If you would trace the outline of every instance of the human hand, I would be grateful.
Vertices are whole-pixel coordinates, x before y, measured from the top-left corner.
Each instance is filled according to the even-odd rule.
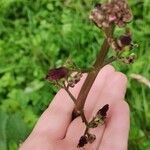
[[[124,100],[126,89],[126,84],[127,80],[124,74],[115,71],[114,67],[108,65],[102,68],[97,77],[91,89],[86,101],[84,109],[86,117],[89,121],[96,114],[98,110],[104,106],[105,104],[109,104],[110,108],[108,112],[106,122],[105,124],[94,129],[90,129],[90,133],[95,134],[97,139],[92,144],[88,144],[83,148],[86,150],[127,150],[128,137],[129,127],[129,109],[128,105]],[[82,148],[77,148],[78,143],[80,138],[83,134],[85,129],[85,125],[79,116],[75,120],[71,121],[72,113],[74,108],[74,104],[68,95],[62,88],[56,95],[54,99],[50,105],[45,111],[40,118],[32,132],[25,142],[21,145],[20,150],[73,150],[84,149]],[[78,94],[85,79],[86,74],[82,79],[71,91],[76,98]]]

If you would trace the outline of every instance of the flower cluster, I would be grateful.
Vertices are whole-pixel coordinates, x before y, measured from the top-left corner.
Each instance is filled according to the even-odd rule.
[[[127,0],[113,0],[113,1],[103,4],[96,4],[94,9],[91,12],[89,17],[98,27],[103,28],[107,28],[111,25],[114,24],[120,27],[124,27],[126,24],[132,20],[132,13],[127,3]]]
[[[133,44],[132,39],[130,34],[125,34],[127,35],[123,35],[118,38],[114,39],[112,38],[108,38],[108,42],[113,50],[115,50],[117,57],[117,59],[126,64],[129,64],[134,63],[134,62],[136,58],[136,56],[132,51],[135,46],[135,44]]]

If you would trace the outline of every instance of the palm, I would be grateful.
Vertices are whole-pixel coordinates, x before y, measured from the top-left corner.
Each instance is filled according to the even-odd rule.
[[[110,104],[110,109],[108,112],[108,116],[105,125],[96,128],[89,131],[97,136],[96,140],[93,144],[89,144],[84,147],[85,150],[111,150],[109,149],[118,150],[127,150],[127,143],[129,127],[129,111],[127,103],[124,101],[124,97],[126,89],[126,77],[121,73],[115,72],[114,68],[107,64],[100,72],[94,83],[85,103],[85,113],[88,120],[90,120],[99,109],[106,104]],[[86,126],[82,122],[80,116],[71,122],[71,115],[74,108],[74,105],[70,98],[64,90],[60,90],[55,97],[53,101],[46,111],[43,113],[31,134],[21,147],[20,150],[28,150],[32,149],[37,150],[78,150],[77,145],[81,136],[83,135]],[[78,94],[85,78],[84,76],[82,80],[73,90],[72,88],[72,92],[76,98]]]

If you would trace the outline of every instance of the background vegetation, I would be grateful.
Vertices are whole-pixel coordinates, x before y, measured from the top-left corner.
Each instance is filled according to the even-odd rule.
[[[17,150],[19,144],[27,137],[41,113],[45,110],[56,92],[56,89],[52,88],[44,79],[45,75],[50,67],[59,66],[71,55],[71,56],[76,64],[81,67],[88,67],[92,64],[102,42],[102,34],[88,19],[88,14],[94,3],[93,0],[0,0],[0,150]],[[134,41],[135,41],[139,44],[139,48],[135,50],[138,56],[138,60],[134,64],[129,66],[117,63],[114,64],[117,69],[127,74],[129,80],[128,84],[127,99],[130,105],[131,111],[131,127],[129,143],[129,149],[136,150],[149,150],[150,146],[150,90],[144,85],[130,78],[130,73],[139,73],[147,78],[150,78],[150,12],[149,0],[130,0],[129,2],[134,14],[134,21],[129,26],[132,28]]]

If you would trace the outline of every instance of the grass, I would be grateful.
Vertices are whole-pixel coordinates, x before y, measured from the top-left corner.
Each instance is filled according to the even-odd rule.
[[[0,132],[0,150],[17,150],[19,143],[25,139],[32,129],[39,116],[49,104],[57,90],[51,87],[44,79],[48,69],[55,66],[60,66],[70,55],[77,65],[82,68],[88,67],[92,64],[102,42],[102,34],[88,19],[88,14],[93,4],[92,0],[83,1],[79,0],[65,0],[67,1],[47,0],[1,0],[0,3]],[[134,150],[148,150],[150,146],[150,90],[144,85],[134,80],[130,76],[131,73],[136,73],[148,78],[150,77],[150,42],[149,38],[150,34],[149,26],[150,22],[150,9],[149,0],[141,0],[133,1],[129,0],[129,2],[134,14],[134,21],[128,25],[132,28],[134,41],[140,46],[134,51],[138,54],[138,59],[134,64],[129,66],[117,63],[113,63],[115,67],[127,75],[129,80],[127,94],[126,98],[130,106],[131,112],[131,126],[129,142],[129,149]]]

